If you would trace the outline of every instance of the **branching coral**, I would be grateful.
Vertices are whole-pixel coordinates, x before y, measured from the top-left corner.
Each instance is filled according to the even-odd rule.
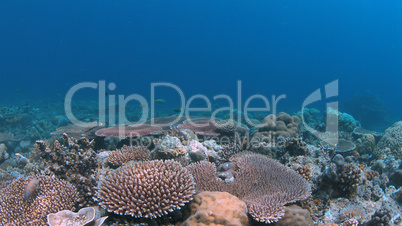
[[[113,151],[107,158],[107,162],[111,163],[111,164],[116,166],[120,166],[130,161],[137,160],[148,160],[150,157],[150,151],[145,147],[127,146],[123,146],[121,149]]]
[[[70,138],[64,133],[60,140],[55,140],[52,144],[47,144],[43,141],[37,141],[38,149],[34,150],[30,157],[32,159],[38,158],[42,161],[35,161],[43,171],[44,174],[54,176],[60,179],[66,180],[75,185],[79,193],[78,204],[80,208],[94,204],[93,197],[95,193],[96,182],[94,177],[97,167],[96,153],[92,148],[92,144],[88,139],[84,138],[78,140]]]
[[[191,200],[195,190],[193,178],[190,173],[177,162],[173,160],[155,160],[153,161],[137,162],[131,165],[121,167],[110,174],[100,183],[97,195],[101,206],[110,212],[122,215],[130,215],[134,217],[155,218],[159,217],[179,208]]]
[[[63,210],[71,210],[74,208],[74,204],[78,196],[78,194],[72,185],[65,181],[56,179],[46,176],[32,176],[25,178],[19,178],[2,190],[0,194],[0,225],[46,225],[46,216],[51,213],[57,212]]]
[[[216,176],[216,167],[212,163],[202,162],[186,166],[194,176],[196,184],[196,188],[198,192],[205,191],[226,191],[236,196],[242,200],[247,204],[249,212],[255,220],[268,223],[275,222],[283,216],[285,204],[305,199],[310,196],[311,190],[310,185],[302,177],[292,170],[265,156],[256,154],[241,154],[243,155],[233,157],[231,160],[236,163],[238,168],[234,173],[234,181],[224,181]]]

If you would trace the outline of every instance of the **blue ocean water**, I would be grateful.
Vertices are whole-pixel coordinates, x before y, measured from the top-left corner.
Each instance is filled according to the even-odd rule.
[[[402,1],[396,1],[274,1],[268,0],[246,1],[228,0],[214,1],[205,0],[199,1],[49,1],[40,0],[36,1],[0,1],[0,105],[11,105],[23,102],[33,103],[37,101],[63,101],[69,89],[80,82],[98,83],[102,80],[116,85],[116,89],[107,91],[108,95],[129,95],[135,93],[150,99],[151,83],[166,82],[176,85],[184,94],[187,100],[195,94],[204,94],[212,101],[213,95],[226,94],[237,101],[239,80],[242,86],[242,104],[250,95],[261,94],[271,100],[272,95],[279,96],[285,93],[286,97],[278,105],[278,111],[295,112],[301,109],[302,103],[309,94],[335,80],[339,81],[339,93],[329,101],[338,101],[340,110],[350,113],[363,123],[363,127],[383,129],[402,118],[401,92],[402,56]],[[157,89],[156,97],[166,100],[169,108],[179,108],[178,91],[165,87]],[[96,90],[90,90],[79,97],[83,100],[93,100],[97,98]],[[364,113],[372,110],[375,117]],[[261,106],[261,101],[256,101],[255,106]],[[382,112],[388,115],[381,118]]]

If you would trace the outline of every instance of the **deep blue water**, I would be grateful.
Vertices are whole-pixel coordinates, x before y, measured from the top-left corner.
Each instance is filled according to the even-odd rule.
[[[340,109],[347,111],[344,103],[352,101],[352,107],[358,104],[354,95],[369,95],[368,105],[374,96],[378,99],[373,104],[384,103],[378,107],[389,109],[392,121],[402,120],[401,88],[402,76],[402,2],[365,0],[355,1],[279,1],[265,0],[247,1],[229,0],[211,1],[207,0],[193,1],[104,1],[0,1],[0,104],[6,104],[47,99],[63,99],[67,91],[74,85],[83,81],[98,82],[102,80],[115,83],[117,88],[108,94],[127,94],[137,93],[149,98],[151,82],[170,82],[180,87],[187,99],[197,93],[206,95],[211,99],[213,95],[224,94],[236,97],[237,81],[242,81],[243,100],[254,94],[262,94],[270,99],[272,95],[286,94],[287,98],[278,104],[279,110],[294,112],[301,108],[303,100],[315,90],[334,80],[339,79],[339,97],[331,99],[339,101]],[[175,105],[178,101],[176,91],[167,88],[158,90],[157,98],[162,98]],[[95,99],[97,94],[93,92],[81,98]],[[366,119],[366,127],[375,127]]]

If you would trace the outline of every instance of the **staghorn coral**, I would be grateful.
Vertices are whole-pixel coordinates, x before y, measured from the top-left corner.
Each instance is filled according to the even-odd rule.
[[[177,162],[173,160],[156,160],[152,161],[138,162],[131,165],[123,166],[109,174],[100,184],[97,194],[99,200],[99,204],[108,211],[123,215],[130,215],[137,218],[141,217],[148,218],[156,218],[166,214],[176,209],[180,209],[183,205],[191,200],[195,190],[193,178],[190,173]]]
[[[140,137],[150,135],[158,135],[163,133],[163,129],[161,128],[162,127],[145,124],[141,124],[137,125],[131,125],[124,127],[125,126],[120,126],[104,128],[98,130],[94,133],[98,136],[109,137],[120,137],[124,138],[131,137]]]
[[[193,226],[191,225],[205,226],[209,225],[222,226],[230,225],[235,226],[245,226],[249,225],[247,214],[247,208],[245,203],[234,196],[226,192],[202,192],[194,196],[193,200],[189,203],[190,215],[188,219],[183,222],[182,226]]]
[[[150,152],[146,147],[128,146],[123,146],[122,148],[114,151],[107,157],[106,161],[110,163],[115,166],[120,166],[130,161],[137,160],[149,160],[150,156]]]
[[[95,204],[93,197],[95,193],[96,181],[94,176],[97,169],[97,157],[95,152],[92,148],[93,142],[91,142],[86,138],[82,138],[78,140],[70,138],[64,133],[61,139],[52,141],[49,145],[43,141],[37,141],[37,148],[30,156],[31,162],[35,162],[38,168],[42,169],[43,174],[54,176],[60,179],[66,180],[72,184],[75,185],[79,193],[77,205],[81,207],[89,206]]]
[[[234,156],[231,160],[236,163],[237,168],[234,172],[234,181],[224,181],[216,176],[216,167],[211,163],[203,162],[192,164],[187,167],[194,177],[196,184],[196,188],[197,192],[206,191],[226,191],[236,196],[246,203],[251,216],[258,221],[269,223],[274,222],[281,218],[284,214],[284,205],[286,204],[305,199],[310,196],[311,189],[307,181],[295,172],[277,162],[262,155],[245,153],[238,156]]]
[[[0,225],[46,225],[46,216],[51,213],[57,212],[63,210],[71,210],[74,208],[74,204],[78,196],[78,194],[73,186],[67,182],[62,180],[56,179],[46,176],[32,176],[25,178],[19,178],[3,189],[0,195]],[[37,185],[28,187],[28,186],[33,180]],[[27,192],[31,194],[27,196]]]

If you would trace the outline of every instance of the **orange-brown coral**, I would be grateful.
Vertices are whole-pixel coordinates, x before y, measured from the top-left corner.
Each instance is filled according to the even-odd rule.
[[[120,166],[130,161],[137,160],[148,160],[150,157],[150,152],[146,147],[128,146],[123,146],[122,148],[114,151],[108,156],[107,161],[108,162],[116,166]]]
[[[276,226],[305,226],[314,225],[314,221],[312,219],[308,210],[303,209],[300,207],[296,205],[290,205],[285,208],[285,213],[284,217],[274,224]]]
[[[216,176],[216,167],[212,163],[204,162],[197,163],[187,166],[187,167],[194,176],[196,184],[196,189],[198,192],[205,191],[226,191],[236,196],[245,202],[252,217],[258,221],[269,223],[274,222],[281,218],[284,214],[284,205],[290,203],[308,198],[311,192],[311,188],[307,181],[294,171],[265,156],[256,154],[241,154],[240,156],[236,156],[231,159],[237,166],[237,170],[234,171],[234,181],[224,181]]]
[[[64,210],[73,210],[75,201],[79,195],[73,186],[67,182],[62,180],[56,179],[46,176],[29,176],[31,177],[17,179],[1,191],[0,196],[0,225],[46,225],[46,218],[48,214]]]
[[[377,171],[373,170],[368,170],[364,172],[367,180],[372,180],[376,177],[379,177],[379,173]]]
[[[245,226],[249,225],[247,214],[247,207],[245,203],[234,196],[226,192],[202,192],[194,196],[193,200],[189,203],[189,207],[191,214],[187,220],[181,225],[186,226],[190,226],[195,225],[202,226],[207,225],[224,226],[228,225],[237,226]]]
[[[100,205],[108,211],[123,215],[130,215],[134,217],[154,218],[159,217],[179,208],[191,200],[195,191],[193,178],[190,173],[177,162],[173,160],[156,160],[152,161],[138,162],[131,165],[127,165],[119,168],[111,173],[100,183],[97,195]]]
[[[301,175],[304,177],[302,178],[309,179],[311,178],[310,172],[311,174],[311,171],[309,167],[307,166],[301,166],[295,171],[297,172]]]

